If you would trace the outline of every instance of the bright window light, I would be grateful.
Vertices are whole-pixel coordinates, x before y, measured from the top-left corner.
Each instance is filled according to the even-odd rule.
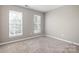
[[[40,33],[41,31],[41,16],[37,15],[34,15],[34,33]]]
[[[22,30],[23,32],[22,25],[22,12],[12,11],[14,10],[9,10],[9,37],[22,35],[23,34]]]

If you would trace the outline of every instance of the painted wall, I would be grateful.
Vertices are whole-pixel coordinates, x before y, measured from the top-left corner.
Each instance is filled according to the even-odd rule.
[[[44,26],[44,22],[43,24],[44,20],[44,14],[40,12],[29,9],[27,9],[15,6],[10,6],[6,5],[8,6],[3,6],[0,8],[1,10],[1,18],[3,19],[0,19],[1,23],[1,27],[2,31],[1,30],[2,34],[1,33],[2,37],[1,41],[3,42],[10,41],[23,38],[31,37],[37,35],[43,35],[44,33],[44,28],[43,30]],[[23,12],[23,35],[21,36],[13,37],[9,38],[9,25],[8,27],[9,23],[9,10],[13,10]],[[42,22],[41,28],[43,28],[41,30],[43,31],[39,34],[33,34],[33,16],[36,15],[40,15],[42,19],[41,23]]]
[[[0,17],[0,43],[2,38],[1,37],[1,14]],[[1,13],[1,9],[0,10],[0,15]],[[1,8],[1,5],[0,7]]]
[[[60,38],[70,41],[74,42],[79,43],[79,6],[64,6],[59,8],[58,8],[47,13],[46,12],[45,20],[46,18],[45,23],[45,31],[47,35],[49,35]]]

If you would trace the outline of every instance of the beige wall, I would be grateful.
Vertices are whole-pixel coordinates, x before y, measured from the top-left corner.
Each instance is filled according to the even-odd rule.
[[[2,11],[1,16],[2,19],[0,19],[1,23],[1,27],[2,31],[1,30],[2,34],[2,38],[1,41],[6,42],[4,41],[9,41],[18,39],[30,37],[35,35],[37,34],[33,34],[33,15],[40,15],[42,18],[42,22],[41,20],[42,24],[41,26],[42,28],[42,33],[38,34],[40,35],[44,34],[44,28],[43,30],[44,26],[43,27],[44,23],[43,25],[44,19],[44,14],[40,12],[32,10],[19,7],[15,6],[2,6],[1,11],[2,9],[1,13]],[[9,14],[8,14],[10,9],[11,10],[19,11],[23,12],[23,36],[13,37],[15,38],[9,38],[9,30],[8,32],[9,28],[8,26],[9,24]]]
[[[2,38],[1,37],[1,14],[0,17],[0,43]],[[0,7],[0,15],[1,13],[1,5]]]
[[[46,31],[45,29],[46,34],[51,35],[56,37],[66,39],[64,40],[69,40],[70,41],[79,43],[79,6],[64,6],[60,8],[58,8],[47,13],[46,14],[46,20],[45,24],[46,22],[45,27]]]

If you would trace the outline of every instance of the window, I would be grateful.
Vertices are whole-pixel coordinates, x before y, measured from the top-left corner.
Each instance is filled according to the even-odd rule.
[[[9,10],[9,37],[14,36],[22,35],[23,34],[22,29],[23,31],[22,26],[22,12],[12,11],[14,10]]]
[[[34,33],[40,33],[41,31],[41,16],[37,15],[34,15]]]

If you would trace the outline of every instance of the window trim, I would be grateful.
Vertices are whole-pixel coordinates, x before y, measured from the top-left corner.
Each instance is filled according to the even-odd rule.
[[[36,34],[40,34],[42,30],[41,29],[41,16],[39,15],[34,15],[33,18],[33,33]],[[35,17],[40,17],[40,25],[39,23],[40,27],[40,31],[37,33],[34,32],[34,24],[35,26],[34,21]]]

